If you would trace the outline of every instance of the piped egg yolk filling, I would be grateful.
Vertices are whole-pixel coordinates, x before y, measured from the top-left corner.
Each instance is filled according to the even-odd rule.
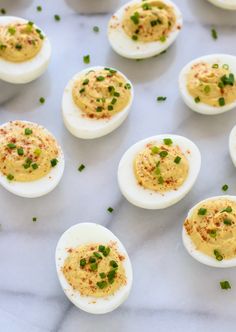
[[[226,199],[216,199],[214,200],[207,201],[197,206],[186,220],[184,226],[187,233],[190,237],[197,250],[219,261],[226,259],[231,259],[236,257],[236,202]]]
[[[37,180],[47,175],[51,170],[51,169],[57,165],[58,161],[59,148],[54,138],[45,130],[42,127],[18,121],[14,121],[5,126],[0,128],[0,172],[10,181],[27,182]]]
[[[234,75],[227,64],[222,65],[216,64],[210,64],[202,62],[192,66],[191,69],[187,75],[187,88],[190,94],[194,99],[196,103],[201,102],[214,107],[221,107],[227,104],[233,103],[236,99],[236,85]]]
[[[159,192],[165,192],[173,190],[177,190],[184,183],[187,178],[189,170],[189,163],[185,155],[177,145],[173,145],[173,143],[171,139],[168,138],[163,140],[164,145],[156,145],[152,143],[148,144],[145,149],[139,152],[134,161],[134,170],[136,178],[139,184],[143,187],[147,189]]]
[[[176,16],[173,8],[161,1],[156,1],[144,1],[133,5],[126,8],[122,23],[122,27],[126,34],[135,41],[148,42],[152,42],[156,41],[165,42],[166,39],[171,31],[175,28],[176,20]]]
[[[115,70],[109,68],[105,68],[100,70],[92,70],[85,74],[77,80],[75,82],[72,90],[72,94],[74,102],[83,113],[87,117],[96,119],[109,118],[125,109],[129,104],[131,96],[131,85]]]
[[[125,270],[123,264],[125,257],[119,253],[116,247],[116,243],[113,242],[107,245],[93,243],[72,249],[68,249],[68,256],[65,261],[62,271],[66,279],[72,288],[77,291],[83,296],[90,296],[98,298],[105,297],[113,294],[127,283]]]
[[[17,23],[5,25],[0,25],[0,58],[12,62],[23,62],[29,60],[33,58],[38,54],[42,47],[44,37],[39,29],[35,29],[33,22],[29,22],[27,23]]]

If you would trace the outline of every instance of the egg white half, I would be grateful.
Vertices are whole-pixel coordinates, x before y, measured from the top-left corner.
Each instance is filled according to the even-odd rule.
[[[208,55],[200,57],[190,62],[184,67],[180,73],[179,78],[179,90],[185,104],[191,109],[196,112],[207,115],[214,115],[223,113],[229,111],[235,107],[236,107],[236,100],[232,103],[222,106],[214,107],[201,102],[197,103],[194,101],[194,97],[190,95],[190,94],[187,88],[187,76],[193,65],[198,63],[203,62],[207,63],[211,65],[215,64],[219,64],[219,67],[227,63],[231,72],[236,76],[236,57],[231,55],[223,54],[211,54],[213,55]]]
[[[236,10],[236,4],[235,0],[207,0],[211,3],[218,7],[223,8],[221,9],[232,10]]]
[[[214,258],[207,255],[197,250],[195,245],[192,241],[190,237],[187,233],[184,226],[183,225],[182,232],[182,238],[184,246],[189,254],[195,259],[201,263],[212,267],[216,267],[223,268],[232,267],[236,266],[236,258],[219,261]],[[188,217],[189,219],[195,209],[199,207],[200,208],[205,202],[217,199],[226,199],[234,201],[236,201],[236,196],[224,195],[220,196],[217,196],[208,198],[198,203],[194,206],[191,209],[188,213],[187,219]]]
[[[34,80],[43,74],[46,70],[48,66],[50,60],[51,54],[51,46],[49,40],[46,36],[42,30],[43,37],[44,35],[43,43],[42,47],[38,54],[33,58],[29,60],[22,62],[11,62],[4,59],[0,58],[0,79],[7,82],[17,84],[22,84],[30,82]],[[0,25],[7,25],[13,23],[26,23],[29,21],[22,18],[10,16],[0,16]],[[37,28],[41,30],[41,29],[35,25],[33,25]]]
[[[10,181],[0,171],[0,184],[6,189],[10,192],[18,196],[29,198],[34,198],[42,196],[47,194],[53,190],[59,183],[62,177],[64,170],[65,163],[64,159],[64,155],[62,149],[58,144],[59,150],[59,154],[58,159],[57,157],[58,162],[56,166],[51,168],[51,171],[45,176],[40,179],[28,182]],[[18,120],[25,123],[33,124],[38,126],[47,133],[53,136],[48,130],[43,127],[28,121],[24,121]],[[6,123],[2,125],[1,124],[0,129],[8,124]]]
[[[63,290],[70,301],[80,309],[93,314],[103,314],[114,310],[125,301],[129,294],[131,289],[133,278],[132,268],[130,260],[125,248],[118,238],[109,230],[101,225],[93,223],[81,223],[73,226],[63,233],[57,244],[55,257],[56,261],[56,268],[59,280]],[[68,255],[67,249],[74,248],[91,243],[109,244],[112,241],[116,242],[118,251],[125,257],[123,264],[126,274],[127,280],[127,284],[118,290],[114,295],[108,296],[105,298],[100,298],[81,296],[80,293],[75,291],[68,283],[63,274],[62,269],[64,262]]]
[[[167,134],[165,135],[159,135],[150,137],[136,143],[127,150],[120,161],[118,169],[118,181],[121,192],[129,202],[139,207],[147,209],[164,209],[178,202],[190,191],[196,180],[201,167],[201,157],[200,152],[196,145],[193,142],[186,138],[181,136]],[[156,192],[142,187],[138,183],[134,171],[134,162],[135,158],[140,151],[145,148],[148,143],[155,142],[156,145],[163,144],[163,138],[171,138],[173,142],[173,146],[178,145],[189,162],[189,172],[186,180],[178,190],[174,190],[163,193]],[[188,150],[191,153],[187,153]]]
[[[96,66],[85,69],[75,75],[68,83],[64,90],[62,101],[62,108],[64,124],[71,134],[78,138],[87,139],[92,139],[104,136],[108,134],[113,131],[121,125],[127,117],[129,113],[133,100],[134,93],[132,84],[124,74],[117,70],[117,71],[131,86],[130,92],[131,96],[129,103],[125,109],[114,115],[109,119],[92,119],[85,116],[83,111],[76,105],[73,99],[72,92],[74,84],[80,77],[91,70],[97,70],[105,68],[101,66]]]
[[[236,167],[236,126],[234,126],[230,133],[229,140],[229,150],[232,161],[235,167]]]
[[[182,27],[183,23],[182,15],[179,9],[172,1],[168,0],[162,0],[164,3],[173,7],[176,17],[176,23],[173,31],[171,31],[167,38],[165,42],[158,41],[152,42],[147,42],[133,41],[125,32],[122,27],[122,22],[125,11],[128,6],[131,6],[137,3],[142,3],[142,0],[134,0],[127,3],[118,10],[111,18],[109,22],[108,29],[108,38],[111,46],[115,52],[122,56],[126,58],[135,59],[142,59],[152,57],[159,54],[167,49],[176,39]],[[115,24],[116,28],[112,28]]]

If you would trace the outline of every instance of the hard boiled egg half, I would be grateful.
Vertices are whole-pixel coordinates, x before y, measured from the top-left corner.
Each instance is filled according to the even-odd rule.
[[[44,73],[48,66],[51,55],[51,48],[49,40],[42,30],[33,23],[22,18],[10,16],[0,16],[0,79],[7,82],[20,84],[21,83],[27,83],[33,81]]]
[[[112,17],[109,22],[108,29],[108,36],[110,44],[114,51],[124,57],[134,59],[142,59],[151,57],[159,54],[164,51],[174,42],[178,35],[183,24],[182,15],[179,9],[172,1],[166,0],[159,0],[161,1],[151,0],[143,1],[139,0],[135,0],[127,3],[118,10]]]
[[[218,7],[229,10],[236,10],[236,4],[235,0],[207,0],[211,3]]]
[[[179,88],[181,96],[188,107],[201,114],[212,115],[223,113],[228,111],[236,107],[236,83],[235,79],[236,75],[236,57],[231,55],[221,54],[214,54],[201,57],[194,60],[187,64],[182,70],[179,76]]]
[[[69,228],[61,237],[56,248],[56,267],[59,280],[63,290],[71,302],[80,309],[93,314],[103,314],[111,311],[115,309],[125,301],[129,294],[131,289],[133,278],[131,262],[127,253],[123,245],[117,237],[108,229],[100,225],[93,223],[80,223]]]
[[[35,123],[26,121],[11,121],[0,126],[0,184],[7,190],[16,195],[23,197],[31,198],[43,196],[53,190],[59,183],[63,174],[64,168],[64,156],[61,148],[52,134],[45,128]]]
[[[159,135],[147,138],[135,144],[129,148],[123,156],[119,164],[118,171],[118,182],[121,191],[128,201],[137,206],[148,209],[162,209],[171,206],[179,201],[190,191],[196,180],[200,169],[201,161],[201,156],[197,147],[193,142],[186,138],[181,136],[167,134],[165,135]]]
[[[204,200],[195,205],[189,212],[183,226],[182,234],[183,244],[190,255],[198,261],[206,265],[223,268],[236,266],[235,241],[236,243],[236,196],[223,195],[225,196],[210,197]]]
[[[97,138],[106,135],[114,130],[121,125],[128,115],[133,99],[133,87],[131,83],[125,75],[113,68],[97,66],[86,69],[76,74],[68,83],[64,91],[62,102],[63,117],[66,128],[75,136],[79,138],[88,139]]]

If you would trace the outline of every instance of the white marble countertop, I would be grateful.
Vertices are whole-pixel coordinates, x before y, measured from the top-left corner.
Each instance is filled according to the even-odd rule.
[[[236,269],[221,270],[204,266],[192,259],[186,252],[181,241],[181,227],[188,209],[198,201],[209,196],[221,194],[221,188],[226,182],[229,186],[229,194],[236,194],[236,171],[228,154],[228,135],[235,122],[235,110],[219,116],[209,117],[194,113],[185,106],[179,96],[177,84],[178,73],[185,63],[194,58],[205,54],[220,52],[235,54],[236,13],[228,12],[216,8],[204,0],[175,0],[184,14],[185,25],[176,43],[166,53],[155,58],[139,62],[124,59],[114,53],[109,46],[106,36],[106,27],[110,15],[80,16],[63,0],[34,1],[28,0],[0,0],[0,6],[7,9],[8,14],[22,16],[35,22],[45,30],[52,42],[53,55],[48,72],[35,82],[15,88],[11,86],[0,92],[1,103],[0,108],[0,123],[17,119],[31,120],[44,125],[56,135],[64,150],[66,159],[66,169],[61,184],[47,196],[31,200],[17,197],[0,188],[0,330],[12,332],[76,331],[83,332],[173,331],[177,332],[212,331],[235,331]],[[114,232],[126,246],[133,264],[134,272],[133,289],[127,301],[113,313],[97,316],[84,313],[71,304],[64,295],[57,279],[54,260],[55,246],[62,232],[75,223],[88,221],[96,222],[106,226]],[[163,211],[150,211],[137,208],[128,203],[121,195],[117,183],[116,175],[118,162],[126,149],[138,140],[158,133],[169,133],[185,135],[198,145],[202,154],[202,169],[193,190],[181,202]],[[122,71],[133,81],[136,95],[130,116],[120,128],[106,137],[91,141],[85,141],[73,138],[63,125],[61,114],[61,98],[64,86],[74,73],[86,67],[82,62],[85,54],[91,54],[91,65],[103,65],[116,67]],[[218,285],[221,279],[229,280],[232,285],[231,291],[222,291]],[[210,32],[212,25],[216,28],[219,36],[218,40],[213,40]],[[157,104],[156,99],[158,95],[168,96],[166,102]],[[80,174],[76,168],[83,162],[87,168]],[[46,103],[40,106],[38,99],[42,96],[46,98]],[[100,27],[100,33],[94,33],[92,29],[95,24]],[[54,13],[61,16],[61,22],[54,22]],[[42,13],[36,11],[36,5],[43,5]],[[106,211],[110,205],[115,209],[111,215]],[[38,222],[31,222],[34,215],[38,218]]]

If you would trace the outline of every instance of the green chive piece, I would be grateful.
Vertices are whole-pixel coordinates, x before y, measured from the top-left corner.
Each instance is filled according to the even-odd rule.
[[[78,171],[81,172],[85,169],[85,165],[83,164],[82,164],[78,167]]]
[[[111,260],[109,264],[110,264],[111,267],[116,268],[118,267],[118,265],[116,261],[115,260]]]
[[[16,33],[16,29],[14,27],[10,27],[9,26],[8,31],[11,35],[14,35]]]
[[[90,266],[91,271],[96,271],[97,270],[98,264],[96,263],[91,263]]]
[[[220,99],[219,97],[218,103],[219,101],[219,106],[224,106],[225,104],[225,100],[222,96]]]
[[[12,174],[8,174],[7,177],[8,180],[11,181],[15,178],[14,177]]]
[[[210,237],[215,238],[216,238],[217,234],[217,231],[215,230],[210,230],[209,233]]]
[[[213,63],[212,68],[217,69],[219,68],[219,65],[218,64],[214,64]]]
[[[108,256],[110,252],[110,248],[108,247],[107,246],[103,252],[102,252],[105,257],[107,257]]]
[[[36,8],[38,12],[41,12],[42,11],[42,7],[41,6],[37,6]]]
[[[158,179],[158,184],[161,184],[161,186],[164,182],[163,176],[162,178],[161,175]]]
[[[232,225],[232,221],[229,219],[224,219],[223,223],[226,225]]]
[[[207,93],[211,92],[210,91],[210,86],[208,85],[207,84],[204,88],[204,92]]]
[[[106,274],[104,272],[100,272],[102,273],[99,273],[100,278],[102,279],[106,278]]]
[[[94,32],[98,33],[99,31],[99,27],[98,26],[94,26],[93,29]]]
[[[21,50],[22,49],[22,45],[17,43],[15,46],[15,47],[17,50]]]
[[[213,252],[215,256],[216,260],[221,261],[223,260],[223,256],[219,253],[219,251],[215,249]]]
[[[96,77],[96,80],[99,81],[104,81],[105,79],[105,77],[103,76],[100,76]]]
[[[85,88],[83,88],[79,90],[79,93],[81,93],[85,92]]]
[[[109,271],[107,275],[109,283],[112,284],[114,281],[114,279],[116,275],[116,270],[114,269],[110,271]]]
[[[133,35],[132,38],[132,40],[137,41],[138,40],[138,36],[137,35]]]
[[[145,2],[142,6],[143,10],[151,10],[152,8],[150,4],[146,3]]]
[[[34,222],[38,221],[37,220],[37,217],[33,217],[32,220]]]
[[[139,18],[140,16],[138,12],[135,12],[134,15],[133,14],[130,18],[135,25],[138,25],[139,23]]]
[[[111,102],[112,105],[116,104],[117,100],[116,98],[113,98]]]
[[[114,96],[116,97],[120,97],[120,93],[116,92],[114,92]]]
[[[226,184],[222,186],[222,191],[227,191],[229,187],[228,186],[227,184]]]
[[[182,158],[178,156],[174,159],[174,162],[177,164],[179,164]]]
[[[60,16],[56,14],[57,15],[54,15],[55,22],[56,21],[60,21],[61,19],[61,17]]]
[[[41,97],[40,96],[39,102],[42,104],[46,103],[45,102],[45,98]]]
[[[85,79],[83,82],[83,85],[87,85],[89,83],[89,79]]]
[[[165,157],[168,155],[168,152],[164,150],[159,153],[160,157],[164,158]]]
[[[51,162],[51,166],[54,167],[57,165],[58,161],[57,159],[52,159]]]
[[[94,252],[93,255],[97,258],[102,259],[102,255],[100,253],[96,252]]]
[[[110,207],[106,210],[110,213],[111,213],[115,210],[111,207]]]
[[[221,211],[221,213],[225,212],[230,213],[232,212],[232,208],[229,206],[227,207]]]
[[[154,146],[151,148],[151,152],[154,154],[155,154],[159,153],[160,149],[156,146]]]
[[[34,153],[36,156],[40,156],[41,152],[42,152],[41,149],[37,148],[38,149],[35,149]]]
[[[84,56],[83,57],[83,61],[85,64],[89,64],[90,62],[90,55],[86,55]]]
[[[217,31],[213,28],[211,30],[211,34],[212,38],[216,40],[218,37]]]
[[[24,155],[24,151],[23,148],[18,148],[17,151],[18,155],[20,156]]]
[[[200,208],[198,211],[198,215],[202,215],[200,216],[206,215],[207,211],[207,209],[205,208]]]
[[[30,128],[25,128],[25,135],[31,135],[33,132]]]
[[[194,99],[195,103],[199,103],[200,101],[200,97],[198,96]]]
[[[223,66],[223,69],[229,70],[229,65],[227,64],[223,64],[222,68]]]
[[[89,259],[89,263],[95,263],[96,262],[96,258],[91,256]]]
[[[131,89],[131,84],[130,83],[126,83],[124,87],[126,88],[124,89],[128,89],[126,90]]]
[[[158,98],[157,96],[157,101],[165,101],[167,98],[168,97],[160,96]]]
[[[113,110],[113,106],[112,105],[108,105],[108,110],[111,111]]]
[[[173,144],[173,143],[172,139],[168,138],[164,138],[166,139],[163,139],[164,144],[169,146]]]
[[[104,245],[99,245],[98,249],[100,252],[104,252],[106,248],[105,247]]]
[[[231,289],[231,285],[230,285],[229,281],[224,280],[226,281],[221,281],[220,283],[221,289],[222,289],[226,290]]]
[[[80,266],[83,267],[86,265],[86,259],[84,258],[83,257],[80,261]]]
[[[107,282],[105,281],[99,281],[101,282],[97,282],[97,284],[98,288],[103,289],[107,287]]]
[[[33,163],[31,166],[34,170],[37,169],[38,169],[38,164],[37,163]]]
[[[233,86],[235,82],[235,79],[234,74],[230,73],[228,77],[226,76],[228,75],[223,75],[220,80],[221,80],[221,83],[223,84],[223,88],[226,84],[227,85]]]
[[[7,143],[7,147],[11,149],[15,149],[16,147],[17,146],[13,143],[9,143],[8,145]]]
[[[103,107],[99,106],[96,108],[96,112],[102,112],[103,111]]]
[[[165,37],[164,35],[160,37],[160,41],[163,42],[167,41],[166,40],[166,35]]]

